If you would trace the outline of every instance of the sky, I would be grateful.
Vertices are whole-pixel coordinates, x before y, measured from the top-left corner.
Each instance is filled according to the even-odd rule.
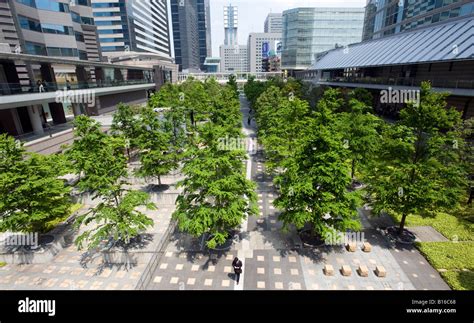
[[[250,32],[263,32],[265,19],[268,13],[272,12],[277,13],[289,9],[299,7],[365,7],[366,0],[210,0],[211,12],[211,32],[213,56],[219,57],[219,46],[223,44],[224,40],[223,13],[223,6],[230,4],[238,7],[239,15],[238,36],[239,44],[246,45],[248,36]]]

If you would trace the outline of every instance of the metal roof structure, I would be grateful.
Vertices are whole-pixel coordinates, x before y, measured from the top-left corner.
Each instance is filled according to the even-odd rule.
[[[309,70],[322,70],[377,66],[407,64],[474,59],[474,15],[464,19],[444,24],[440,24],[369,41],[354,44],[322,53]]]

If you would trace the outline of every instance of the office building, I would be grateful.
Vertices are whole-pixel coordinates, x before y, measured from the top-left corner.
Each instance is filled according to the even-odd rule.
[[[334,49],[320,55],[312,67],[305,71],[298,72],[297,77],[323,87],[339,87],[343,89],[364,88],[370,91],[374,98],[374,108],[377,113],[393,118],[397,117],[403,103],[384,103],[380,100],[381,92],[388,89],[408,91],[419,91],[422,81],[430,81],[433,91],[449,93],[447,100],[447,106],[454,106],[461,112],[464,119],[474,118],[474,85],[472,81],[474,77],[474,67],[472,38],[474,26],[474,16],[438,24],[431,24],[427,26],[351,45],[345,48]]]
[[[211,56],[212,49],[211,44],[210,17],[210,11],[209,0],[171,0],[171,12],[173,31],[174,53],[175,61],[179,66],[181,71],[188,71],[195,72],[204,69],[205,58]]]
[[[301,70],[308,68],[314,60],[315,54],[329,50],[339,46],[343,46],[361,41],[364,17],[364,8],[296,8],[283,12],[283,27],[282,38],[283,42],[282,59],[282,69]]]
[[[56,1],[26,0],[0,2],[0,9],[2,14],[0,38],[0,42],[9,44],[12,51],[20,52],[28,54],[75,58],[85,60],[100,60],[100,52],[97,40],[97,34],[92,15],[92,9],[89,1],[83,0],[74,2],[62,0]]]
[[[220,57],[207,57],[204,64],[204,71],[207,73],[216,73],[220,72],[220,67],[221,61]]]
[[[167,81],[172,81],[177,75],[176,69],[169,56],[167,61],[157,60],[147,66],[136,64],[140,57],[136,56],[127,61],[117,58],[117,64],[110,64],[102,61],[98,33],[93,14],[92,3],[88,0],[62,0],[56,1],[34,0],[0,1],[0,47],[0,133],[7,133],[27,142],[26,146],[28,150],[47,154],[60,151],[61,145],[72,141],[73,136],[71,122],[76,115],[84,114],[96,116],[114,111],[120,102],[131,104],[143,104],[147,102],[149,94]],[[100,24],[101,30],[112,30],[103,27],[115,26],[115,20],[110,20],[111,24]],[[143,25],[143,31],[148,27],[135,20],[130,22],[136,26]],[[140,47],[138,26],[135,45]],[[114,7],[119,9],[124,6],[110,7],[106,9],[115,14]],[[101,2],[101,4],[109,4],[112,2]],[[157,13],[152,8],[153,16]]]
[[[230,5],[224,7],[224,22],[225,36],[224,45],[229,46],[234,46],[238,44],[238,38],[237,34],[238,26],[238,7]]]
[[[365,10],[365,16],[363,34],[363,40],[374,39],[397,33],[432,24],[437,23],[450,21],[460,17],[466,16],[474,13],[474,2],[471,0],[426,0],[422,1],[398,0],[368,0]]]
[[[264,32],[267,33],[282,33],[282,22],[283,18],[282,17],[282,13],[269,13],[265,21],[264,26]]]
[[[173,32],[174,50],[175,61],[179,66],[180,71],[188,71],[195,72],[199,70],[200,64],[200,47],[199,40],[198,19],[196,3],[196,0],[171,0],[171,8]]]
[[[269,71],[269,68],[263,69],[264,60],[265,58],[267,65],[270,57],[281,55],[282,42],[281,41],[281,33],[250,33],[248,39],[248,60],[249,72],[262,72]]]
[[[199,38],[199,48],[200,66],[201,70],[204,70],[204,63],[207,57],[210,57],[212,54],[211,26],[210,0],[196,0],[197,6],[198,24]]]
[[[3,17],[0,21],[0,41],[3,45],[3,52],[69,58],[80,60],[101,61],[100,47],[97,38],[97,31],[95,26],[90,2],[83,0],[74,2],[65,0],[59,1],[23,0],[19,1],[0,1],[0,13]],[[63,82],[68,81],[74,83],[78,82],[76,70],[66,66],[56,66],[57,75],[52,75],[48,68],[35,64],[27,64],[17,60],[13,65],[9,65],[8,69],[0,72],[15,76],[14,81],[21,85],[27,86],[40,80],[48,82],[58,81]],[[95,73],[93,69],[86,68],[81,71],[86,79],[95,80]],[[4,78],[2,83],[8,83],[8,78]]]
[[[249,72],[248,61],[248,57],[247,46],[243,45],[231,46],[225,45],[221,45],[220,48],[221,68],[221,72],[231,72],[229,73],[238,72]]]
[[[171,55],[167,4],[167,0],[113,0],[109,1],[99,0],[91,0],[92,4],[94,19],[98,29],[100,45],[104,56],[107,56],[108,53],[133,51],[138,52],[147,52],[154,53],[168,59]]]

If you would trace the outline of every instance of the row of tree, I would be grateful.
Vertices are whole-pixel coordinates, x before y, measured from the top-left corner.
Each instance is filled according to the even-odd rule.
[[[178,168],[186,178],[177,184],[184,189],[177,202],[177,209],[172,218],[177,220],[180,229],[197,237],[208,234],[208,247],[214,247],[223,243],[228,236],[229,231],[239,225],[244,217],[255,212],[253,204],[256,200],[252,184],[246,180],[243,171],[244,151],[221,151],[218,139],[227,136],[241,137],[241,117],[236,87],[231,83],[222,87],[214,79],[204,83],[191,79],[180,85],[167,84],[151,98],[147,106],[138,110],[126,105],[120,105],[114,117],[110,136],[101,131],[99,124],[87,117],[80,117],[75,120],[75,131],[76,139],[70,149],[66,150],[66,156],[76,174],[80,175],[78,186],[82,192],[89,192],[95,198],[101,198],[101,202],[88,213],[77,218],[77,225],[96,224],[77,238],[80,247],[85,241],[89,247],[95,247],[102,241],[109,239],[128,242],[154,223],[151,219],[136,209],[140,206],[155,209],[147,193],[129,189],[126,152],[129,160],[137,154],[140,166],[134,170],[134,176],[155,180],[161,185],[161,177]]]
[[[308,226],[314,234],[321,236],[328,232],[352,230],[360,228],[356,208],[362,202],[354,190],[358,180],[364,182],[367,201],[378,215],[383,211],[394,211],[403,214],[399,232],[403,232],[406,217],[410,214],[432,215],[436,210],[455,208],[465,198],[467,174],[473,163],[468,158],[468,148],[465,142],[466,127],[455,108],[446,108],[446,94],[433,93],[429,83],[422,84],[420,104],[413,102],[406,104],[397,123],[387,123],[372,112],[373,99],[367,90],[357,89],[344,96],[340,90],[328,88],[319,98],[314,106],[310,106],[306,98],[308,92],[304,85],[291,79],[286,82],[275,80],[265,83],[249,79],[244,90],[256,112],[259,140],[265,147],[269,169],[275,173],[275,183],[279,186],[280,194],[274,204],[283,211],[280,218],[286,225],[293,224],[300,229]]]
[[[177,202],[177,209],[173,216],[178,222],[180,229],[197,237],[208,235],[207,245],[213,248],[225,242],[231,230],[237,227],[247,215],[253,215],[257,213],[255,186],[245,178],[245,151],[221,147],[222,138],[242,139],[241,126],[242,119],[236,81],[231,79],[228,85],[221,86],[213,79],[204,83],[191,79],[179,85],[167,84],[151,98],[147,106],[143,108],[135,108],[121,104],[114,115],[111,131],[105,132],[100,124],[88,116],[79,116],[74,121],[74,143],[64,148],[65,154],[46,156],[26,153],[22,145],[11,137],[4,135],[0,136],[0,230],[25,231],[41,231],[47,221],[64,216],[71,206],[70,189],[59,176],[71,173],[78,175],[77,190],[98,200],[98,204],[86,213],[76,218],[76,226],[85,228],[75,241],[79,247],[95,248],[106,242],[122,242],[126,244],[153,224],[153,220],[137,208],[157,209],[145,191],[133,189],[129,181],[131,176],[141,177],[161,184],[161,177],[178,168],[185,177],[178,185],[184,189]],[[139,161],[138,167],[133,168],[129,162],[137,157]]]
[[[215,248],[225,242],[232,230],[239,226],[246,216],[257,214],[255,187],[252,182],[246,179],[244,163],[246,159],[245,151],[241,149],[223,149],[221,143],[223,138],[243,139],[241,129],[242,117],[235,80],[230,80],[226,86],[219,85],[213,78],[203,83],[191,79],[180,85],[166,85],[153,100],[153,105],[170,107],[175,114],[177,120],[183,119],[183,114],[191,116],[185,125],[189,138],[182,161],[182,173],[185,178],[177,185],[184,190],[177,200],[177,208],[172,217],[178,221],[179,229],[196,237],[207,236],[206,244],[210,248]],[[176,94],[181,94],[181,100],[176,100]]]

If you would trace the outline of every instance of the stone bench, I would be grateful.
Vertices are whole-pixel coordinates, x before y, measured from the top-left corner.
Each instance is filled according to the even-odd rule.
[[[334,274],[334,269],[332,265],[325,265],[323,270],[325,275],[329,276],[333,276]]]
[[[356,242],[351,242],[347,244],[346,245],[346,249],[350,252],[355,252],[357,248],[357,246]]]
[[[343,276],[351,276],[352,272],[350,266],[346,265],[343,265],[341,268],[341,272]]]
[[[384,267],[382,266],[376,266],[375,272],[376,276],[381,277],[386,277],[386,271]]]
[[[357,271],[358,271],[359,275],[362,277],[368,277],[368,270],[367,266],[363,265],[360,265]]]
[[[366,252],[371,252],[372,248],[371,244],[368,242],[364,242],[362,248],[363,251]]]

